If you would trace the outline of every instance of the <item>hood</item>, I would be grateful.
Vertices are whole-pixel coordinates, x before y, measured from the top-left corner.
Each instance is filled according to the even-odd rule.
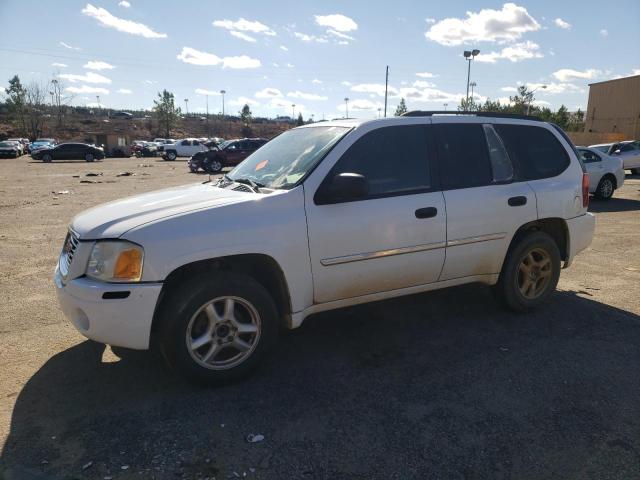
[[[118,238],[132,228],[167,217],[184,214],[192,211],[217,207],[228,204],[254,200],[263,196],[254,193],[244,192],[218,188],[210,183],[204,184],[200,183],[151,192],[126,198],[94,207],[79,214],[71,221],[71,228],[83,239]]]

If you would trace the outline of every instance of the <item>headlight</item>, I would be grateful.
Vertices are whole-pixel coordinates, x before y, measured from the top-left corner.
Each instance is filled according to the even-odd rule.
[[[142,276],[144,252],[142,247],[131,242],[116,240],[111,241],[99,241],[94,244],[88,263],[86,271],[86,276],[107,282],[120,282],[124,283],[133,282],[139,282]]]

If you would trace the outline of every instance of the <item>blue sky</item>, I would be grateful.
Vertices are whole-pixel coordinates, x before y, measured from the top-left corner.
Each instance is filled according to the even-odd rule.
[[[477,98],[505,99],[521,82],[533,87],[548,86],[536,92],[537,101],[554,109],[565,103],[571,110],[586,107],[590,82],[640,73],[640,2],[634,0],[608,1],[517,1],[513,3],[494,1],[409,1],[379,2],[357,0],[205,2],[201,1],[162,2],[147,0],[36,1],[32,0],[1,0],[0,5],[3,33],[0,43],[1,86],[16,72],[25,81],[46,82],[57,75],[76,105],[93,105],[98,94],[102,105],[115,108],[150,108],[158,91],[164,88],[174,92],[182,108],[187,97],[189,112],[204,112],[208,95],[210,113],[220,112],[222,103],[219,91],[225,89],[226,112],[236,112],[247,102],[257,116],[291,115],[293,103],[296,111],[317,119],[344,116],[345,97],[349,98],[349,117],[374,117],[383,106],[385,65],[390,67],[389,109],[392,113],[401,96],[411,109],[454,109],[465,94],[467,66],[461,52],[477,47],[481,52],[470,68]]]

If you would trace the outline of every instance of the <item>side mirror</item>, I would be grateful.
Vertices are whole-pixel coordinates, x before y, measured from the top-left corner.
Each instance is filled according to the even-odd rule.
[[[618,155],[622,152],[621,151],[620,149],[617,149],[613,151],[612,154],[613,155]]]
[[[316,204],[327,204],[345,202],[361,199],[367,196],[369,192],[369,186],[368,182],[364,176],[356,173],[342,173],[333,177],[323,190],[322,194],[318,196]]]

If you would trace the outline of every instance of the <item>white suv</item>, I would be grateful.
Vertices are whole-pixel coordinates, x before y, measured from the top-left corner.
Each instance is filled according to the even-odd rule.
[[[401,117],[364,121],[352,120],[325,122],[289,130],[272,140],[219,180],[149,193],[106,204],[81,213],[72,221],[55,276],[60,305],[80,333],[101,343],[144,350],[157,341],[169,362],[190,378],[205,383],[225,381],[249,372],[277,338],[279,327],[296,328],[311,313],[473,282],[492,285],[499,298],[514,311],[527,311],[545,302],[555,289],[562,266],[568,267],[576,254],[592,243],[595,217],[587,212],[589,179],[569,139],[552,124],[506,116],[433,115],[429,112],[415,112]]]
[[[178,140],[173,143],[165,144],[163,148],[163,157],[165,160],[174,161],[178,157],[190,157],[199,152],[209,150],[200,140],[193,138],[185,138],[187,139]]]

